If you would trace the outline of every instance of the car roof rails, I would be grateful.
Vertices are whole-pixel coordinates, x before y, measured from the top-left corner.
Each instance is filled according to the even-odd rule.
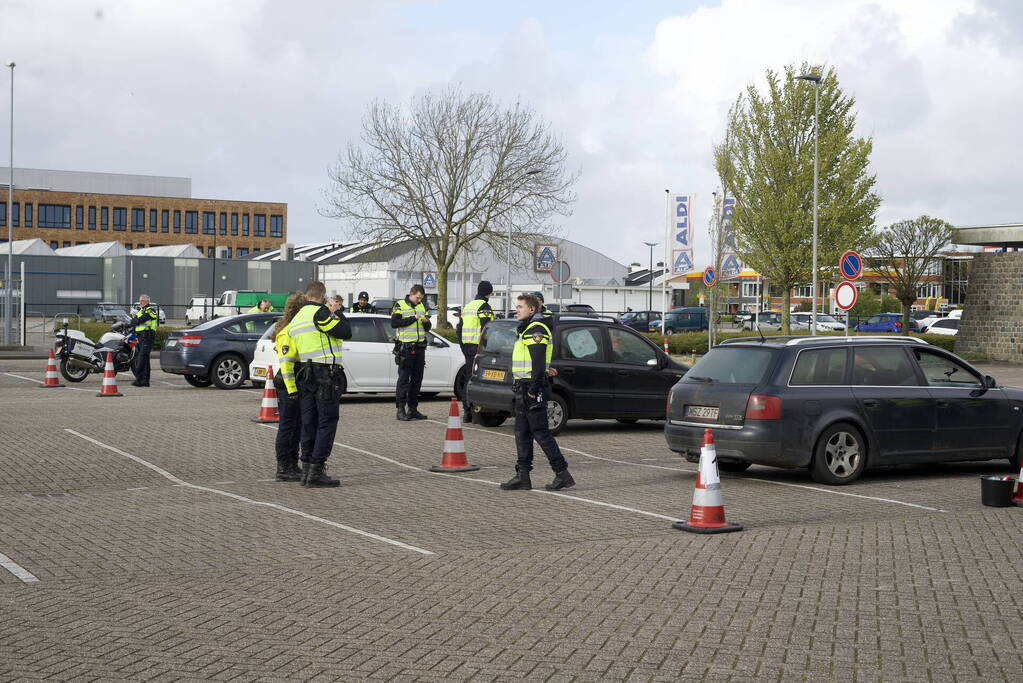
[[[914,337],[867,335],[850,336],[824,335],[811,336],[805,335],[774,335],[766,337],[734,337],[722,340],[718,345],[740,344],[742,343],[771,344],[791,346],[809,343],[826,343],[841,344],[867,342],[890,342],[912,344],[930,344],[926,340]]]
[[[553,312],[551,317],[555,319],[571,319],[594,320],[600,320],[617,323],[620,321],[617,317],[595,312],[579,311],[567,311],[563,312]]]

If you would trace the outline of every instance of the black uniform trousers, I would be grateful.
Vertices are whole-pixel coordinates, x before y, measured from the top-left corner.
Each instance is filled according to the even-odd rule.
[[[339,419],[340,403],[336,400],[324,400],[320,390],[322,385],[329,382],[330,367],[325,364],[311,363],[309,368],[296,366],[301,432],[301,461],[316,464],[324,464],[329,456],[332,448]]]
[[[410,409],[416,409],[419,403],[419,397],[425,366],[425,355],[426,351],[425,344],[421,345],[409,345],[402,350],[398,367],[396,387],[396,405],[400,407],[407,404]]]
[[[156,334],[152,331],[143,331],[138,334],[138,343],[136,347],[136,356],[134,361],[133,372],[136,382],[142,384],[149,384],[150,380],[150,357]]]
[[[462,344],[460,345],[465,361],[464,381],[462,386],[461,401],[466,412],[469,410],[468,397],[468,386],[472,371],[472,366],[478,350],[478,344]]]
[[[275,443],[276,458],[278,462],[286,463],[298,458],[300,450],[301,424],[301,415],[298,398],[289,398],[282,381],[278,386],[278,376],[274,376],[274,383],[277,390],[279,420]]]
[[[568,470],[567,463],[554,437],[550,432],[546,407],[550,392],[549,387],[545,384],[540,394],[544,399],[541,403],[527,396],[528,384],[524,383],[515,387],[514,409],[515,419],[515,436],[517,451],[517,469],[528,471],[532,470],[533,456],[533,445],[534,439],[547,457],[551,467],[555,473]]]

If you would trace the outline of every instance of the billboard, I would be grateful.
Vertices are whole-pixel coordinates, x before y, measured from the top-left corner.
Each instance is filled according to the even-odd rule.
[[[693,256],[693,236],[691,216],[692,195],[676,195],[673,200],[674,208],[672,251],[672,273],[677,275],[694,271]]]

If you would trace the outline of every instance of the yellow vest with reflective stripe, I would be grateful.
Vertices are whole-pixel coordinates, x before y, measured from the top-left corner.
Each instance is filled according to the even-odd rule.
[[[461,320],[462,324],[461,333],[461,344],[478,344],[480,340],[484,320],[489,321],[493,320],[494,316],[492,311],[485,311],[481,313],[480,309],[487,300],[481,299],[475,299],[464,306],[461,311]]]
[[[341,363],[342,355],[342,340],[331,337],[323,332],[315,322],[314,317],[321,307],[316,305],[306,304],[299,311],[285,330],[291,339],[299,361],[328,364]],[[322,330],[329,330],[339,323],[337,319],[332,318],[323,324]]]
[[[405,343],[422,342],[426,342],[426,333],[421,321],[417,320],[414,324],[402,327],[396,328],[396,337],[398,341]],[[393,312],[399,314],[402,319],[414,318],[416,311],[421,313],[425,316],[427,312],[426,308],[421,302],[414,307],[409,305],[404,299],[400,299],[395,304]]]
[[[150,320],[140,324],[135,327],[135,332],[141,332],[149,330],[155,331],[157,328],[158,318],[156,311],[149,305],[140,308],[136,315],[141,315],[143,312],[147,312],[154,317]]]
[[[297,393],[294,364],[299,360],[298,354],[293,341],[288,334],[287,326],[275,335],[275,346],[278,362],[278,374],[284,383],[288,393],[293,394]]]
[[[532,375],[532,362],[529,350],[530,346],[541,344],[546,345],[545,371],[549,367],[552,359],[553,347],[550,328],[545,324],[539,321],[532,321],[519,336],[514,345],[512,353],[512,375],[514,379],[530,379]]]

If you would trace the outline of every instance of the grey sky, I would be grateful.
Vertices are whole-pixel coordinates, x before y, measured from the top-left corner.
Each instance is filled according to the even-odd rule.
[[[365,105],[374,98],[404,101],[417,92],[453,83],[528,102],[560,131],[581,174],[574,215],[562,222],[566,236],[621,259],[647,261],[643,240],[664,240],[664,190],[696,193],[697,261],[704,259],[705,227],[715,182],[709,150],[723,132],[724,113],[743,86],[788,63],[828,61],[856,100],[861,133],[875,138],[873,164],[882,198],[881,223],[927,213],[962,224],[1021,220],[1010,201],[1023,173],[1017,160],[1023,147],[1015,113],[1021,108],[1023,11],[1011,0],[902,0],[882,3],[857,0],[725,0],[721,2],[575,2],[279,1],[229,0],[183,2],[7,0],[0,5],[0,58],[17,60],[15,166],[191,176],[194,196],[288,202],[290,240],[300,242],[337,237],[341,231],[315,211],[328,166],[347,142],[356,138]],[[1,120],[6,134],[8,84],[4,73]]]

